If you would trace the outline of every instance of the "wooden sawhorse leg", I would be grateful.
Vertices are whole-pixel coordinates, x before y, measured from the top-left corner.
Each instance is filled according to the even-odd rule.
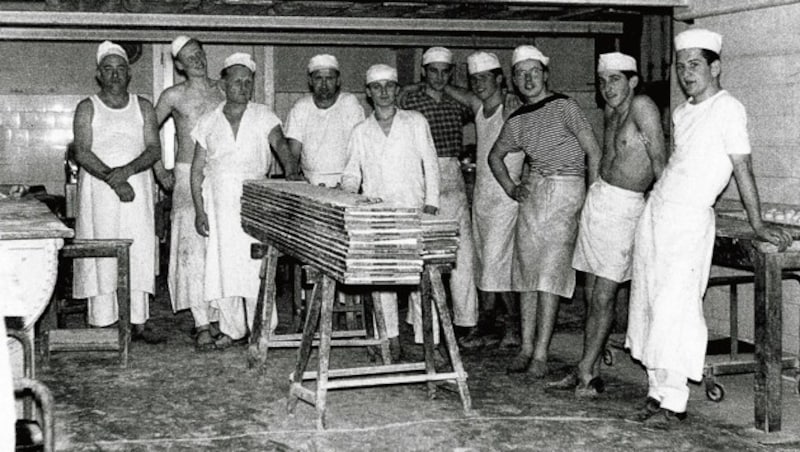
[[[248,351],[248,367],[263,370],[266,362],[271,332],[271,320],[273,311],[275,307],[275,281],[277,262],[280,253],[276,248],[270,245],[255,244],[251,245],[251,258],[263,258],[259,276],[260,280],[259,293],[255,310],[253,329],[249,342]]]

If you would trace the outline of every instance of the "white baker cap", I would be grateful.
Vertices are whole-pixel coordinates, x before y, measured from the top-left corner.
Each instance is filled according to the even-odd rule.
[[[501,66],[498,57],[493,53],[478,51],[468,56],[467,61],[469,74],[474,74],[488,71],[502,67]]]
[[[628,55],[618,52],[614,52],[610,53],[605,53],[600,55],[597,70],[598,72],[617,71],[628,71],[637,72],[637,64],[635,59]]]
[[[109,55],[117,55],[123,58],[126,62],[129,62],[127,54],[123,48],[119,45],[110,41],[103,41],[98,47],[96,57],[97,64],[100,64],[103,58]]]
[[[441,63],[452,64],[453,58],[451,51],[446,48],[442,47],[432,47],[425,51],[422,57],[422,65],[424,66],[431,63]]]
[[[250,54],[244,53],[234,53],[226,58],[223,65],[223,69],[236,65],[242,65],[246,67],[252,71],[252,72],[256,72],[256,64],[253,60]]]
[[[397,70],[390,66],[383,64],[375,64],[368,69],[366,73],[366,85],[377,81],[385,80],[397,82],[398,78]]]
[[[524,60],[536,60],[541,62],[543,66],[548,66],[550,59],[546,56],[534,46],[528,45],[522,45],[515,48],[512,57],[512,66]]]
[[[308,65],[307,69],[309,74],[315,71],[323,69],[332,69],[339,70],[339,66],[337,58],[335,56],[327,54],[321,54],[315,56],[310,59]]]
[[[192,40],[189,36],[181,35],[174,39],[171,44],[171,53],[173,58],[177,58],[180,51],[188,42]]]
[[[722,44],[722,37],[720,34],[704,29],[690,29],[678,34],[675,38],[675,47],[677,51],[689,48],[698,48],[710,50],[718,54],[720,53]]]

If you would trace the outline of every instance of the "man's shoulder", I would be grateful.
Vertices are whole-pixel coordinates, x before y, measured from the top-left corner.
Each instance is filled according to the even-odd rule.
[[[306,94],[301,97],[295,101],[291,108],[291,112],[292,111],[311,108],[314,105],[313,100],[313,96],[310,94]]]
[[[344,108],[359,108],[363,110],[361,103],[356,95],[348,92],[340,92],[337,100],[337,104],[339,104]]]

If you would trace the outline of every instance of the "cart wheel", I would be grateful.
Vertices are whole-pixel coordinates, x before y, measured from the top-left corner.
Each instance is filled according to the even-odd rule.
[[[800,376],[799,375],[797,379],[797,383],[796,390],[799,395],[800,393]]]
[[[723,386],[719,383],[714,383],[713,386],[706,389],[706,395],[709,400],[715,402],[719,403],[724,399],[725,395],[725,391]]]
[[[614,362],[614,354],[612,350],[608,348],[605,348],[603,352],[602,359],[603,363],[607,366],[613,366]]]

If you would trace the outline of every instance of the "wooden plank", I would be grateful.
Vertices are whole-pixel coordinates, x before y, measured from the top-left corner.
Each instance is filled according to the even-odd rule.
[[[74,236],[74,231],[66,226],[49,210],[45,204],[35,199],[0,199],[0,240],[60,238],[70,238]]]
[[[362,375],[377,375],[391,373],[418,372],[425,370],[425,364],[421,362],[409,363],[373,366],[338,369],[329,370],[329,378],[338,378]],[[313,371],[308,371],[303,374],[302,380],[316,380],[318,374]]]
[[[451,380],[456,381],[458,376],[454,371],[447,373],[387,376],[359,378],[360,377],[345,378],[328,381],[326,386],[330,390],[335,389],[399,384],[408,384]]]
[[[69,351],[116,351],[120,350],[119,334],[116,328],[92,328],[88,329],[55,329],[48,332],[47,346],[50,352]]]

